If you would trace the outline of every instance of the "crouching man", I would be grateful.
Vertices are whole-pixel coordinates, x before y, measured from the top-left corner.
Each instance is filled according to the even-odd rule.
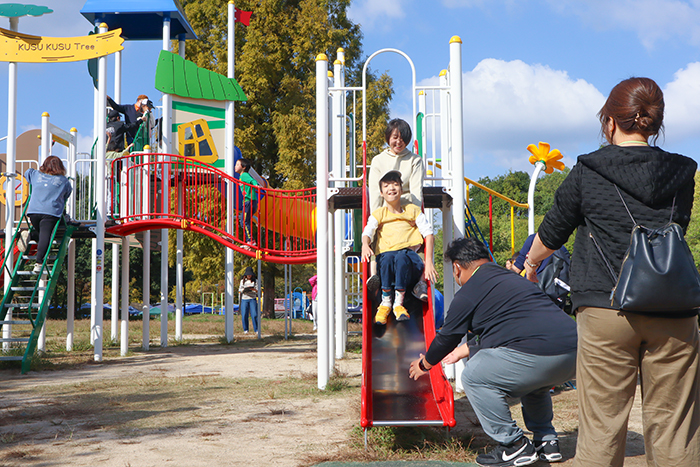
[[[480,466],[500,467],[529,465],[540,459],[553,462],[562,461],[556,432],[552,424],[553,415],[550,388],[575,377],[577,336],[575,322],[560,309],[534,284],[492,262],[487,248],[475,238],[465,238],[452,241],[444,255],[452,264],[454,278],[461,288],[455,295],[445,319],[444,325],[434,339],[425,355],[411,363],[408,375],[416,380],[440,362],[451,363],[469,357],[461,377],[465,392],[486,434],[499,443],[493,450],[477,457],[476,461]],[[525,425],[534,434],[532,443],[511,416],[507,398],[520,398]],[[471,355],[467,344],[459,344],[468,331],[478,335],[478,351]]]

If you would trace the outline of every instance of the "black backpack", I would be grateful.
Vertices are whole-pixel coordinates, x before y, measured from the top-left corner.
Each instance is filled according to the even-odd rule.
[[[568,313],[571,313],[571,305],[569,297],[570,288],[569,283],[570,259],[570,255],[565,248],[560,248],[551,255],[549,262],[538,275],[539,285],[542,291],[558,306]]]

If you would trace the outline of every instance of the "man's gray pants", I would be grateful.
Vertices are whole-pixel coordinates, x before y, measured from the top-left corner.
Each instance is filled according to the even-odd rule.
[[[547,441],[556,439],[557,435],[552,423],[553,414],[551,396],[548,389],[574,379],[576,364],[576,351],[567,354],[552,356],[544,356],[528,354],[507,348],[489,348],[480,350],[466,362],[462,375],[462,381],[465,392],[486,434],[501,444],[510,444],[522,437],[523,432],[512,418],[508,402],[509,398],[521,398],[523,416],[526,426],[534,435],[534,439]]]

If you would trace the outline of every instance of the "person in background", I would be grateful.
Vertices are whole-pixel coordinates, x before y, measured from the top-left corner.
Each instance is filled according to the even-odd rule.
[[[478,456],[475,461],[482,466],[502,467],[530,465],[540,459],[550,462],[562,461],[556,432],[552,424],[553,415],[550,388],[570,380],[575,373],[576,351],[576,324],[535,285],[491,262],[488,248],[474,237],[454,240],[443,254],[452,264],[452,272],[459,289],[455,294],[444,322],[425,355],[412,362],[409,369],[409,377],[417,379],[441,362],[454,363],[463,358],[469,358],[461,376],[464,389],[485,433],[500,444],[489,452]],[[520,398],[525,425],[533,434],[534,446],[512,418],[508,398]],[[470,332],[478,337],[478,353],[472,345],[459,343]]]
[[[316,331],[317,329],[317,313],[318,309],[317,298],[317,275],[313,275],[309,280],[309,282],[312,287],[311,295],[312,301],[312,308],[313,330]]]
[[[401,172],[402,182],[402,192],[401,205],[413,204],[420,208],[422,207],[423,199],[424,169],[421,157],[411,151],[408,147],[412,138],[411,126],[405,121],[399,118],[390,120],[385,130],[385,138],[388,148],[373,157],[371,163],[368,178],[370,213],[386,204],[380,194],[379,181],[387,172],[394,170]],[[370,277],[367,283],[368,290],[373,292],[380,288],[380,284],[376,261],[370,261]],[[413,293],[419,299],[427,302],[427,284],[421,279],[417,284]]]
[[[65,176],[66,170],[61,160],[55,156],[48,156],[38,170],[31,168],[26,171],[24,175],[31,187],[31,194],[27,210],[27,214],[34,228],[31,233],[27,230],[21,231],[18,243],[18,249],[22,252],[26,252],[28,248],[28,243],[30,239],[37,242],[36,263],[32,271],[34,275],[42,272],[42,267],[49,245],[54,227],[63,215],[65,204],[72,191],[71,183]]]
[[[245,158],[239,158],[234,167],[235,172],[239,174],[239,180],[246,184],[240,186],[244,194],[244,202],[243,211],[240,215],[240,224],[244,231],[246,245],[242,245],[246,249],[251,250],[258,244],[252,238],[252,218],[254,213],[257,212],[258,202],[258,190],[254,188],[260,185],[249,173],[251,165],[251,161]]]
[[[258,334],[258,307],[257,296],[258,286],[257,277],[251,267],[247,267],[241,280],[239,285],[240,301],[240,310],[244,334],[248,334],[249,330],[248,316],[252,320],[254,332]]]
[[[107,104],[114,110],[124,115],[124,119],[125,123],[128,127],[127,136],[127,144],[132,143],[140,125],[145,119],[144,114],[150,113],[153,108],[153,105],[146,95],[138,95],[137,101],[133,104],[128,104],[124,105],[118,104],[109,96],[107,96]],[[149,120],[152,127],[153,122]]]
[[[530,249],[536,234],[531,234],[526,239],[520,251],[515,258],[510,269],[519,274],[524,275],[525,263],[526,256]],[[542,272],[552,258],[548,257],[540,263],[537,269],[538,274]],[[564,245],[560,249],[567,258],[569,255],[568,251]]]
[[[505,269],[509,270],[513,270],[513,265],[519,255],[519,252],[515,252],[512,257],[506,260],[505,265]]]
[[[138,128],[138,123],[127,124],[120,119],[120,112],[110,108],[107,113],[108,117],[108,122],[106,127],[107,141],[106,153],[107,171],[107,177],[111,176],[111,172],[112,166],[111,161],[120,157],[128,155],[133,143],[125,147],[125,135],[134,127]]]
[[[648,466],[697,467],[700,463],[700,359],[697,309],[661,314],[643,314],[618,310],[611,305],[611,293],[616,281],[607,269],[602,253],[618,275],[629,244],[633,223],[630,216],[645,227],[658,228],[668,223],[670,218],[685,230],[689,224],[693,202],[697,163],[690,158],[649,145],[650,138],[655,142],[663,128],[664,100],[662,91],[652,79],[631,78],[616,84],[598,115],[603,134],[609,144],[592,153],[581,156],[555,194],[553,207],[544,217],[525,262],[528,279],[537,283],[537,268],[576,231],[570,275],[572,307],[575,311],[578,330],[577,390],[579,405],[579,429],[574,465],[578,467],[612,466],[620,467],[624,465],[628,420],[638,384],[641,388],[645,451]]]

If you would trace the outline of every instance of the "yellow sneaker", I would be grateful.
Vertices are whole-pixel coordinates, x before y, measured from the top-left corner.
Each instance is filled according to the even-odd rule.
[[[381,305],[383,306],[379,306],[375,316],[375,323],[382,324],[386,324],[388,315],[391,310],[391,306],[385,306]]]
[[[396,321],[406,321],[410,319],[410,316],[405,307],[398,305],[393,308],[393,311],[396,318]]]

